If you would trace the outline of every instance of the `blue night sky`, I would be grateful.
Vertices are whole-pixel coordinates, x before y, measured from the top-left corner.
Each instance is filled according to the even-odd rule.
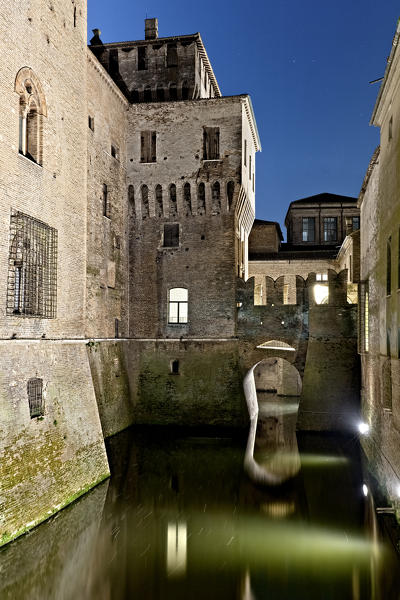
[[[200,4],[192,0],[150,0],[146,3],[127,0],[88,0],[88,14],[89,40],[93,27],[101,28],[103,42],[144,39],[144,17],[159,17],[159,37],[200,31],[223,95],[249,93],[252,99],[263,149],[257,156],[256,175],[256,200],[257,218],[283,222],[290,201],[323,192],[357,196],[370,158],[379,141],[379,130],[368,125],[380,84],[371,85],[367,82],[383,76],[400,10],[398,0],[338,0],[331,2],[324,0],[256,0],[250,3],[237,0],[226,1],[204,0]]]

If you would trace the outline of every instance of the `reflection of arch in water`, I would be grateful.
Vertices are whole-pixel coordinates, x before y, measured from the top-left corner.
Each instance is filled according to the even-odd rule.
[[[302,389],[302,383],[300,375],[297,369],[290,363],[286,360],[280,357],[270,357],[259,362],[254,370],[254,375],[257,391],[270,392],[274,392],[281,396],[300,396]]]
[[[272,486],[277,486],[282,484],[296,475],[300,469],[300,460],[298,454],[294,458],[293,464],[292,468],[281,471],[275,471],[259,464],[254,460],[254,453],[257,429],[257,425],[259,417],[259,409],[255,376],[255,371],[262,363],[271,361],[271,363],[281,361],[285,363],[295,370],[301,383],[300,374],[289,362],[279,357],[274,357],[258,361],[247,373],[243,382],[243,386],[250,419],[250,427],[244,461],[244,466],[245,470],[251,479],[258,484]]]

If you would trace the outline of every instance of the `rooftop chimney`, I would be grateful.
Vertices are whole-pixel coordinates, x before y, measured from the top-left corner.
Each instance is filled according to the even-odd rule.
[[[157,39],[158,37],[158,19],[156,18],[148,18],[150,19],[145,19],[145,39]]]
[[[103,45],[103,44],[100,38],[101,33],[100,29],[96,29],[98,28],[92,30],[94,35],[92,39],[91,38],[90,43],[92,46]]]

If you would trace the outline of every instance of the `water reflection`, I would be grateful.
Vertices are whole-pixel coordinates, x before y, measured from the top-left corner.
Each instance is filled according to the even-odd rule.
[[[362,493],[363,481],[358,446],[354,440],[309,435],[294,436],[275,411],[278,423],[258,429],[258,451],[281,472],[293,472],[295,465],[297,475],[280,488],[265,489],[253,485],[242,469],[245,443],[243,439],[187,437],[184,432],[132,429],[112,438],[108,444],[112,478],[109,484],[101,486],[47,523],[0,551],[0,598],[16,600],[84,600],[88,599],[193,600],[202,599],[253,600],[280,599],[396,600],[398,565],[380,541],[371,494],[365,499]]]

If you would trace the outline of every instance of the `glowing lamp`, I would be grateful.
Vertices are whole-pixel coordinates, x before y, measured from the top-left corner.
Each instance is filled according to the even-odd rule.
[[[369,432],[369,428],[370,429],[368,424],[364,422],[360,422],[358,426],[359,432],[363,435],[367,434]]]

